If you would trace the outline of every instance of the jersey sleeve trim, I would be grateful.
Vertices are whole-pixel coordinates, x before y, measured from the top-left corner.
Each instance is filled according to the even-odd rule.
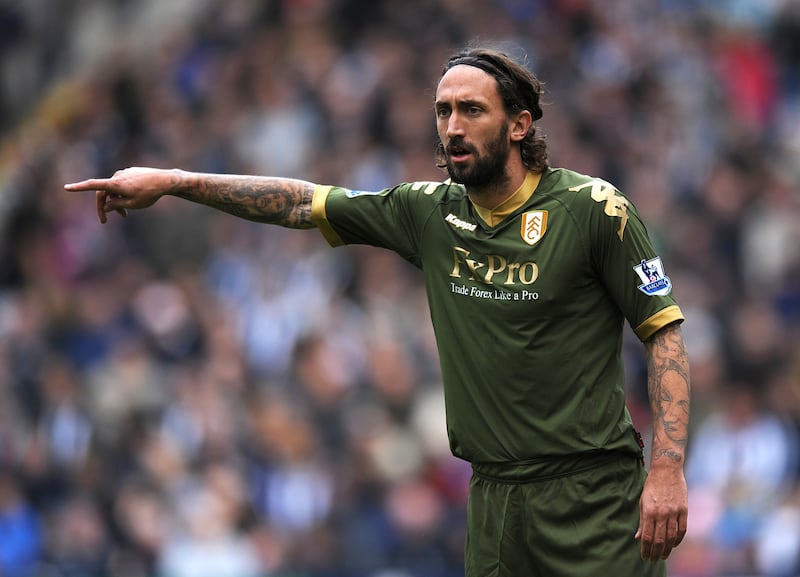
[[[671,305],[661,310],[647,319],[633,330],[634,332],[641,341],[645,341],[662,328],[676,321],[681,322],[685,319],[680,309],[677,305]]]
[[[343,246],[345,243],[333,228],[327,218],[326,209],[326,200],[333,186],[317,185],[316,184],[312,198],[312,221],[320,231],[324,238],[333,247]]]

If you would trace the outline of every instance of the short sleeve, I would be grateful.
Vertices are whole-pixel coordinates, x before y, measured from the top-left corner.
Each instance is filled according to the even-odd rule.
[[[591,210],[590,243],[593,262],[597,272],[613,300],[621,310],[639,339],[646,340],[663,327],[674,322],[682,322],[684,318],[674,296],[672,283],[661,256],[655,252],[647,230],[634,205],[624,195],[605,182],[603,191],[594,193]]]

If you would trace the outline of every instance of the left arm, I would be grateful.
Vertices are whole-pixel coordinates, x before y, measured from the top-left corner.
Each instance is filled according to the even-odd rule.
[[[690,379],[688,357],[679,324],[673,323],[659,330],[645,343],[648,377],[648,389],[653,418],[653,439],[650,471],[640,500],[640,525],[635,537],[641,540],[641,554],[644,559],[654,561],[667,558],[671,552],[683,539],[687,530],[688,494],[684,473],[685,450],[687,441],[690,409]]]

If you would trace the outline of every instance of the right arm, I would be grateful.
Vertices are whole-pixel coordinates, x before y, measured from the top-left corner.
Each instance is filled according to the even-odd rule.
[[[171,170],[136,167],[115,172],[113,177],[105,179],[91,179],[65,185],[65,189],[71,191],[95,191],[98,217],[105,224],[108,212],[117,212],[125,216],[128,209],[139,209],[149,207],[164,195],[171,195],[212,207],[238,217],[258,222],[269,223],[291,228],[305,229],[314,227],[311,218],[311,203],[315,184],[303,180],[257,176],[196,173],[175,169]]]

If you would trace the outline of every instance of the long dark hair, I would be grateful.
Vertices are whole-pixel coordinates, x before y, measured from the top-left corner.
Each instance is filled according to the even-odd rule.
[[[495,78],[506,110],[509,115],[528,110],[534,121],[541,119],[543,113],[540,101],[543,93],[542,83],[533,73],[504,53],[496,50],[484,48],[469,48],[455,54],[449,58],[442,72],[442,76],[455,65],[467,65],[479,68]],[[536,125],[532,123],[527,135],[520,143],[521,158],[527,168],[535,172],[541,172],[549,166],[547,146],[544,136],[538,133]],[[440,142],[436,152],[438,167],[446,166],[443,146]]]

